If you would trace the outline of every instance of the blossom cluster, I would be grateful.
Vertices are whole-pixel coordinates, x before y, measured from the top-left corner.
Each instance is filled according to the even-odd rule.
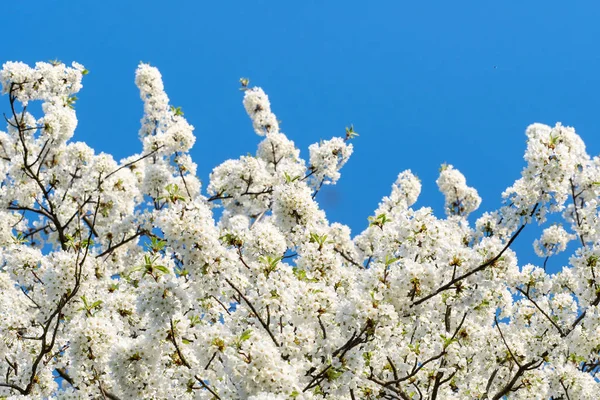
[[[442,166],[437,184],[445,199],[446,217],[437,217],[430,207],[416,207],[422,183],[411,171],[402,171],[361,232],[353,236],[348,226],[329,221],[317,198],[322,184],[335,184],[353,151],[354,128],[346,129],[346,137],[334,137],[308,147],[308,160],[283,132],[264,90],[244,86],[244,106],[260,139],[255,154],[225,161],[214,169],[204,193],[189,152],[195,142],[193,128],[167,96],[159,70],[140,63],[135,78],[145,108],[139,133],[143,151],[119,161],[71,139],[76,127],[75,96],[87,71],[81,64],[39,63],[34,66],[8,62],[0,72],[0,83],[7,98],[7,132],[0,132],[0,399],[245,399],[260,400],[365,399],[598,399],[600,359],[600,217],[600,157],[590,157],[574,128],[536,124],[527,128],[526,165],[519,179],[504,192],[501,208],[473,217],[482,200],[460,172],[451,165]],[[544,227],[541,237],[532,243],[541,265],[520,264],[512,246],[533,223]],[[569,265],[552,274],[545,270],[556,254],[572,249]],[[39,100],[42,116],[35,117],[26,107]]]

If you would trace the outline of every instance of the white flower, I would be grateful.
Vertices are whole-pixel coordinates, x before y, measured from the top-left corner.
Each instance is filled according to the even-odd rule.
[[[158,69],[140,64],[135,77],[145,107],[140,132],[143,150],[120,161],[71,140],[77,125],[73,95],[80,89],[84,66],[40,62],[33,67],[9,61],[0,72],[3,94],[10,93],[17,107],[40,100],[42,112],[17,113],[8,106],[6,130],[0,136],[0,398],[16,399],[209,399],[296,400],[386,398],[548,398],[597,399],[598,383],[595,377],[600,346],[600,211],[600,158],[590,158],[573,128],[535,124],[527,128],[526,166],[520,178],[503,193],[504,205],[483,214],[473,225],[467,217],[482,203],[478,194],[452,166],[444,166],[437,183],[445,198],[447,217],[438,219],[429,207],[413,209],[422,185],[410,171],[402,172],[359,234],[353,237],[348,226],[329,222],[316,197],[320,184],[335,183],[353,148],[339,137],[310,146],[308,164],[290,139],[281,133],[266,94],[259,88],[245,90],[244,105],[258,134],[264,136],[255,155],[226,161],[214,169],[204,198],[189,150],[196,139],[180,108],[171,106]],[[513,244],[527,239],[524,231],[533,220],[543,224],[548,217],[560,222],[545,228],[533,249],[543,258],[565,251],[573,238],[577,245],[566,266],[553,275],[532,264],[520,265]]]
[[[255,131],[258,135],[262,136],[268,133],[275,133],[279,132],[279,125],[276,116],[271,111],[270,103],[268,97],[261,88],[253,88],[245,91],[244,102],[244,106],[249,116],[251,117]]]
[[[475,189],[467,186],[465,177],[451,165],[443,165],[441,169],[440,176],[436,182],[440,190],[445,195],[445,207],[447,215],[452,215],[467,216],[478,208],[482,200],[478,195]]]
[[[562,226],[558,225],[552,225],[551,227],[544,229],[544,230],[540,239],[534,241],[534,248],[537,255],[541,257],[546,257],[563,252],[566,248],[569,241],[573,240],[575,236],[566,232]]]
[[[353,151],[352,145],[347,143],[341,138],[333,138],[333,139],[321,142],[320,144],[313,144],[309,146],[311,168],[314,175],[314,180],[318,183],[322,182],[328,184],[336,183],[340,176],[339,171],[348,160]]]

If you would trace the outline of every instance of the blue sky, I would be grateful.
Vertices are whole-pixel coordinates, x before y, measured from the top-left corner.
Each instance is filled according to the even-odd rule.
[[[180,106],[196,129],[198,140],[192,152],[205,187],[211,169],[224,160],[255,151],[260,138],[255,135],[241,103],[238,79],[244,75],[269,94],[274,112],[283,123],[281,128],[299,147],[306,157],[308,144],[344,134],[344,127],[353,124],[360,137],[354,141],[355,153],[345,168],[338,186],[325,188],[318,198],[332,220],[348,224],[358,234],[401,170],[410,169],[423,180],[423,192],[418,205],[432,206],[438,215],[443,215],[443,199],[435,184],[440,164],[447,162],[460,169],[483,198],[482,211],[499,207],[501,192],[519,176],[525,144],[524,129],[533,121],[552,125],[558,121],[576,128],[593,156],[600,153],[600,77],[600,54],[598,50],[600,6],[597,2],[525,1],[402,2],[398,1],[204,1],[86,1],[28,0],[3,3],[3,43],[0,60],[82,62],[90,71],[76,105],[80,122],[75,138],[119,159],[141,150],[137,137],[143,107],[133,80],[135,68],[141,60],[160,68],[173,105]],[[536,261],[530,242],[518,245],[522,260]]]

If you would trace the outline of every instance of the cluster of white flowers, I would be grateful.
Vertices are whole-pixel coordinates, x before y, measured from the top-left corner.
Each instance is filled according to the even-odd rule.
[[[392,188],[392,192],[389,197],[384,197],[380,206],[380,211],[383,212],[387,210],[387,212],[393,212],[397,207],[400,213],[404,212],[417,201],[421,191],[421,184],[419,178],[413,174],[409,169],[399,174],[397,179]]]
[[[324,141],[318,144],[313,144],[309,146],[310,158],[310,164],[316,180],[327,184],[336,182],[340,177],[339,171],[349,158],[353,150],[352,144],[348,144],[341,138],[334,138],[330,140]]]
[[[547,257],[565,251],[568,244],[574,238],[574,234],[569,234],[561,225],[552,225],[544,230],[540,239],[534,241],[534,248],[537,255],[541,257]]]
[[[57,143],[64,143],[73,136],[77,124],[77,120],[74,109],[74,105],[77,99],[75,95],[82,87],[81,83],[83,74],[87,72],[81,64],[73,63],[71,68],[60,62],[45,63],[41,62],[32,68],[21,62],[10,62],[5,64],[0,74],[0,81],[3,93],[8,94],[12,101],[17,100],[25,106],[31,101],[42,100],[43,117],[36,121],[30,113],[22,112],[19,121],[14,114],[9,123],[9,133],[19,135],[23,141],[30,140],[38,130],[47,140]],[[21,125],[27,125],[26,129]],[[18,152],[24,149],[17,149]]]
[[[534,124],[527,129],[528,144],[522,176],[504,192],[502,208],[482,214],[472,225],[467,218],[482,201],[460,172],[446,164],[436,182],[445,197],[446,218],[435,216],[431,208],[413,208],[421,191],[421,181],[409,171],[402,172],[360,233],[352,237],[349,227],[328,221],[316,198],[321,185],[336,182],[352,151],[353,128],[347,128],[347,136],[310,145],[308,162],[282,131],[264,90],[245,86],[244,105],[257,134],[263,136],[256,153],[217,165],[203,196],[189,150],[196,139],[180,108],[171,106],[158,69],[141,63],[135,76],[145,108],[139,135],[144,151],[117,162],[108,154],[97,154],[83,143],[69,141],[76,127],[75,97],[87,69],[56,63],[6,63],[0,73],[1,89],[8,99],[6,131],[0,135],[0,399],[250,399],[254,400],[383,399],[597,399],[600,345],[600,184],[600,159],[587,156],[583,142],[572,128]],[[511,246],[532,221],[544,224],[552,213],[553,222],[534,243],[535,253],[544,258],[544,265],[520,265]],[[570,244],[575,247],[568,266],[553,275],[545,267]],[[31,101],[42,101],[42,117],[36,118],[24,108]]]
[[[0,74],[0,82],[3,94],[9,94],[15,97],[24,105],[33,100],[40,100],[44,101],[53,100],[59,98],[68,103],[69,97],[78,92],[82,87],[82,76],[87,72],[81,64],[73,62],[71,67],[67,67],[64,63],[57,61],[53,61],[49,63],[45,62],[38,62],[33,69],[26,64],[21,62],[8,62],[4,64]]]
[[[263,136],[268,133],[279,133],[279,123],[274,113],[272,113],[268,97],[261,88],[256,87],[245,91],[244,102],[244,106],[252,121],[255,131],[258,135]]]
[[[457,170],[451,165],[442,165],[440,176],[436,182],[440,190],[445,195],[445,207],[447,215],[452,215],[467,216],[478,208],[481,203],[481,199],[474,188],[468,187],[464,175]]]

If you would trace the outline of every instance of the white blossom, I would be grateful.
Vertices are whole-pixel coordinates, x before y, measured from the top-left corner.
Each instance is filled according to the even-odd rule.
[[[170,104],[159,69],[140,63],[135,77],[145,109],[140,128],[141,152],[118,161],[73,139],[77,125],[75,96],[87,71],[79,64],[39,63],[34,66],[8,61],[0,72],[0,81],[6,100],[7,129],[0,136],[0,399],[301,399],[551,399],[596,399],[599,387],[596,377],[600,347],[600,217],[600,157],[591,158],[573,128],[535,124],[527,129],[526,165],[519,179],[503,192],[503,205],[468,219],[482,203],[478,193],[452,165],[443,166],[437,184],[445,199],[446,217],[437,216],[430,207],[414,208],[422,183],[410,170],[401,173],[360,232],[352,235],[349,227],[329,220],[316,197],[322,184],[335,183],[353,150],[348,138],[335,138],[309,146],[308,161],[282,132],[263,89],[246,87],[243,102],[256,133],[263,137],[254,154],[223,162],[213,170],[204,193],[189,151],[196,139],[180,108]],[[513,244],[526,240],[523,233],[533,221],[542,226],[542,236],[533,242],[534,252],[544,258],[544,265],[522,264]],[[567,250],[574,247],[566,266],[549,257]],[[25,104],[41,101],[40,114],[24,111]],[[560,273],[546,272],[547,263]]]
[[[537,255],[541,257],[545,257],[563,252],[565,251],[568,244],[574,237],[573,235],[566,232],[562,226],[558,225],[552,225],[544,230],[540,239],[534,241],[534,248]]]
[[[481,199],[478,195],[475,189],[467,186],[465,177],[451,165],[443,165],[441,169],[440,176],[436,182],[440,190],[445,195],[445,207],[447,215],[455,215],[466,216],[477,209],[481,203]]]

